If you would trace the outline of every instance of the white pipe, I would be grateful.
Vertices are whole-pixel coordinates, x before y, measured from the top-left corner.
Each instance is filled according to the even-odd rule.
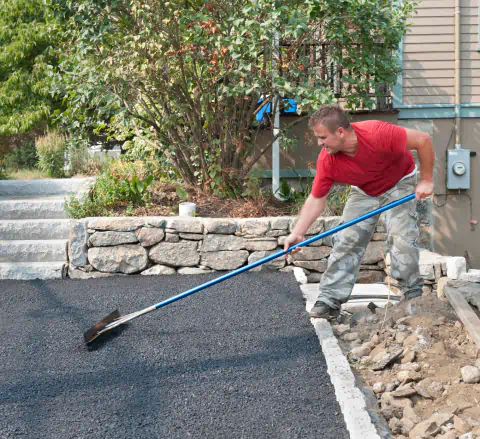
[[[455,130],[456,134],[455,145],[455,149],[461,149],[461,116],[460,112],[461,102],[461,70],[460,47],[461,43],[460,39],[461,31],[461,17],[460,0],[455,0],[455,35],[454,39],[455,53],[455,101]]]
[[[279,138],[273,141],[272,148],[272,189],[274,196],[278,199],[282,199],[279,194],[280,184],[280,141]],[[280,102],[278,93],[275,92],[272,103],[273,119],[273,139],[280,133]],[[279,57],[279,33],[276,31],[273,38],[273,51],[272,55],[273,76],[272,80],[274,81],[277,73],[275,68]],[[275,91],[275,85],[273,84],[273,88]]]

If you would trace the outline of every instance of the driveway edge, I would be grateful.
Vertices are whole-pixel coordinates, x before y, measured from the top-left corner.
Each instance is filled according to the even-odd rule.
[[[311,322],[314,327],[319,340],[326,360],[328,373],[335,390],[336,397],[342,411],[347,429],[351,439],[381,439],[371,419],[367,410],[366,401],[363,394],[355,385],[355,379],[348,362],[342,352],[330,325],[325,319],[311,319]]]

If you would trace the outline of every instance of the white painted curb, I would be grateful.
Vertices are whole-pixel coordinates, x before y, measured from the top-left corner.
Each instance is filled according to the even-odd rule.
[[[328,373],[335,390],[336,397],[342,411],[346,425],[348,431],[351,439],[381,439],[376,430],[367,411],[365,398],[361,392],[355,385],[355,380],[349,364],[342,352],[334,335],[330,324],[324,319],[311,319],[311,322],[314,327],[321,344],[322,350],[326,360]]]

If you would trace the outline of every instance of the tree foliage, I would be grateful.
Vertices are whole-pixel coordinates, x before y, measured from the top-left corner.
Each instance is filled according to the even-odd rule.
[[[69,22],[72,51],[63,57],[55,84],[56,90],[68,103],[68,110],[62,114],[61,121],[72,129],[92,127],[112,130],[138,147],[161,151],[162,156],[187,183],[234,190],[268,149],[270,144],[261,149],[257,147],[257,137],[268,120],[257,122],[255,117],[261,106],[276,102],[274,97],[295,99],[298,114],[307,113],[342,96],[348,108],[372,108],[376,101],[375,93],[379,84],[390,85],[395,82],[398,69],[395,52],[405,31],[406,16],[412,12],[412,4],[407,1],[401,5],[373,0],[276,0],[218,0],[205,3],[199,1],[119,0],[51,0],[60,18]],[[280,50],[271,50],[274,39],[280,40]]]
[[[0,135],[7,135],[23,133],[28,131],[42,123],[48,121],[50,115],[56,104],[56,100],[51,93],[49,73],[50,67],[56,65],[57,56],[55,52],[55,47],[59,37],[57,21],[50,13],[43,1],[39,0],[0,0]]]

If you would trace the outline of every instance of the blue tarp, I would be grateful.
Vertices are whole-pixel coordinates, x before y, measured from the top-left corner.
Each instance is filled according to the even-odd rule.
[[[297,107],[297,106],[296,102],[292,99],[287,98],[283,98],[282,101],[284,103],[281,107],[281,113],[285,114],[290,113],[296,113]],[[263,107],[256,115],[256,120],[260,122],[262,121],[266,112],[270,113],[271,111],[271,103],[269,103]],[[263,99],[262,99],[257,102],[259,103],[263,101]]]

